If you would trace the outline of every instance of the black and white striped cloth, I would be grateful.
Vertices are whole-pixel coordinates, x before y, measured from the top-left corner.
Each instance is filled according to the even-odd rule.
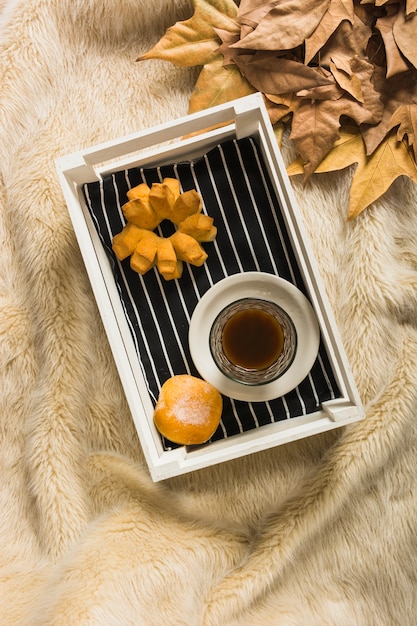
[[[226,276],[241,272],[258,270],[276,274],[294,284],[307,295],[296,259],[268,173],[255,140],[251,138],[223,142],[198,160],[153,168],[132,168],[114,173],[102,180],[86,184],[83,189],[87,205],[101,240],[111,261],[117,286],[152,401],[156,402],[162,384],[172,375],[187,373],[199,376],[191,360],[188,344],[188,331],[191,315],[201,296],[214,284]],[[130,270],[129,259],[119,263],[111,249],[112,237],[123,229],[125,222],[121,207],[127,200],[126,191],[142,182],[161,182],[164,177],[174,177],[180,180],[181,191],[196,189],[203,198],[204,212],[213,217],[218,230],[215,242],[202,244],[209,256],[207,262],[200,268],[185,265],[182,279],[166,282],[154,268],[142,277]],[[309,374],[299,386],[286,395],[269,402],[251,403],[224,398],[224,410],[221,423],[212,440],[217,440],[281,420],[289,419],[317,411],[322,403],[340,395],[325,349],[321,342],[318,357]],[[163,222],[159,233],[168,237],[173,231],[172,224]],[[163,442],[167,449],[174,446],[169,442]]]

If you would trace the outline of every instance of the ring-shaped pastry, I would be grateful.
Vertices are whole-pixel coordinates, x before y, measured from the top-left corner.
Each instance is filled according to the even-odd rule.
[[[199,267],[207,260],[207,255],[200,243],[214,241],[217,231],[210,216],[202,214],[202,198],[195,189],[180,193],[179,181],[174,178],[164,178],[162,183],[154,183],[150,188],[145,182],[127,191],[128,202],[121,207],[127,223],[122,231],[113,237],[112,247],[118,259],[123,260],[129,256],[132,269],[140,274],[144,274],[155,265],[160,273],[167,281],[182,276],[183,262]],[[162,237],[153,231],[165,220],[169,220],[175,227],[175,233],[169,237]]]

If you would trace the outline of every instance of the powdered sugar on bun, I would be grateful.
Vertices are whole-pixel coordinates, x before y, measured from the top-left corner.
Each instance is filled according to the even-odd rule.
[[[164,437],[173,442],[184,445],[194,445],[204,443],[210,439],[219,425],[223,405],[222,396],[210,383],[190,375],[183,374],[174,376],[167,380],[162,387],[154,413],[154,421],[157,428]]]

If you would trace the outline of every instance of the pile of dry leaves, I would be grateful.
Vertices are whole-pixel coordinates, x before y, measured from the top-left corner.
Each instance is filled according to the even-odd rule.
[[[306,181],[315,172],[339,170],[357,163],[352,182],[349,217],[354,217],[385,192],[399,175],[405,175],[417,183],[417,0],[242,0],[238,7],[233,0],[194,0],[194,13],[192,17],[171,27],[153,49],[138,60],[163,59],[181,66],[202,66],[190,103],[190,112],[201,110],[259,90],[264,95],[271,120],[278,132],[287,124],[299,158],[287,168],[290,175],[303,174]]]

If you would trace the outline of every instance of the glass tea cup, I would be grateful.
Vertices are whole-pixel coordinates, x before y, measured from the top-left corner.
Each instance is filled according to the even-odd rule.
[[[211,353],[216,365],[223,374],[234,381],[247,385],[261,385],[274,381],[284,374],[290,366],[295,356],[297,345],[297,335],[293,322],[286,312],[276,304],[267,300],[256,298],[244,298],[235,301],[224,308],[217,316],[211,328],[209,338]]]

